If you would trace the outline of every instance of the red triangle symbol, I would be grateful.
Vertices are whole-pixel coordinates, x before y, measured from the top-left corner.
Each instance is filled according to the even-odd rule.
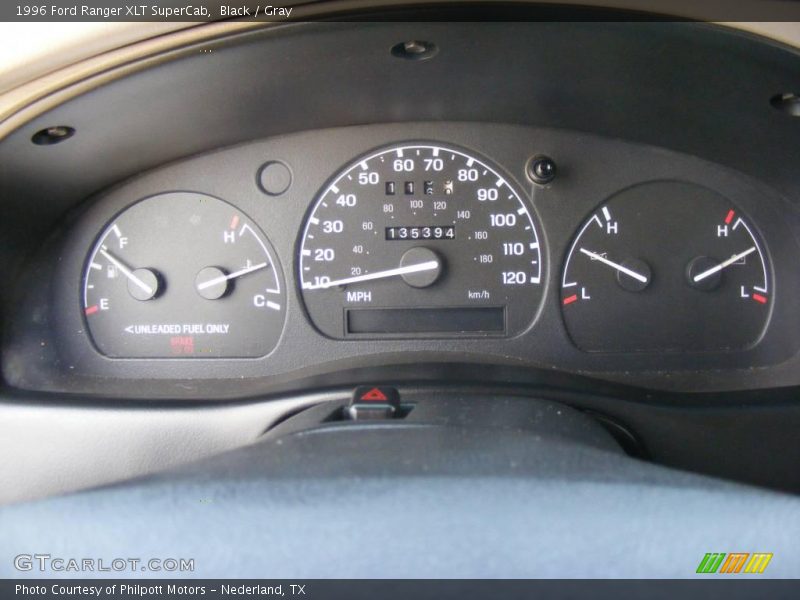
[[[361,395],[360,400],[365,401],[387,401],[388,398],[379,388],[375,387]]]

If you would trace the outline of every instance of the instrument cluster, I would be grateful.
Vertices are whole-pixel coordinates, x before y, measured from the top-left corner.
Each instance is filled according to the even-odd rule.
[[[61,300],[53,317],[56,349],[69,354],[79,372],[127,377],[180,378],[270,377],[303,369],[318,372],[385,355],[402,362],[424,355],[426,361],[459,360],[538,366],[579,373],[636,373],[650,384],[666,372],[743,369],[796,357],[798,342],[791,329],[800,318],[789,299],[799,282],[786,257],[796,261],[797,242],[780,197],[761,183],[696,158],[622,142],[566,132],[486,124],[419,124],[306,132],[218,151],[148,173],[97,198],[64,234],[62,269],[54,276]]]
[[[403,141],[352,159],[319,191],[302,225],[297,258],[297,281],[308,316],[322,334],[337,339],[412,337],[423,338],[517,336],[530,326],[543,298],[542,226],[526,193],[501,166],[474,152],[441,143]],[[769,320],[771,301],[771,266],[764,246],[748,216],[729,199],[700,185],[679,181],[646,181],[603,199],[576,232],[561,270],[561,307],[568,334],[578,348],[590,352],[741,350],[758,342]],[[126,209],[107,225],[89,256],[84,271],[84,316],[97,349],[109,357],[255,357],[267,354],[278,344],[286,303],[282,269],[269,241],[256,223],[234,205],[202,193],[157,194]]]

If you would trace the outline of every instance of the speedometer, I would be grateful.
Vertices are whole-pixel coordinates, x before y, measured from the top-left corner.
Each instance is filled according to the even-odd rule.
[[[509,176],[474,153],[441,144],[403,143],[358,158],[334,175],[321,191],[305,222],[298,261],[303,299],[310,317],[320,331],[333,338],[393,337],[513,336],[530,326],[541,302],[545,269],[538,221]]]

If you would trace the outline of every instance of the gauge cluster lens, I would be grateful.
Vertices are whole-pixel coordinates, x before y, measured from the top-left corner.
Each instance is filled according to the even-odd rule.
[[[298,263],[302,294],[309,316],[320,331],[333,338],[364,337],[412,337],[501,336],[520,334],[533,320],[542,298],[544,269],[538,221],[510,179],[485,159],[472,153],[445,145],[402,143],[358,159],[333,176],[316,201],[304,225]]]
[[[737,207],[721,195],[694,184],[664,181],[639,185],[620,192],[598,208],[579,229],[566,259],[561,286],[561,303],[565,324],[574,343],[583,350],[614,352],[639,351],[719,351],[745,349],[759,341],[768,323],[772,301],[769,260],[752,224]]]
[[[242,212],[222,200],[196,193],[168,193],[142,200],[119,214],[101,234],[87,261],[84,271],[84,313],[88,330],[95,345],[103,355],[116,358],[155,358],[258,357],[268,354],[277,343],[283,328],[286,303],[284,286],[275,253],[262,231]]]
[[[483,157],[457,147],[435,143],[402,142],[355,159],[330,178],[311,205],[302,226],[297,259],[299,291],[310,320],[322,334],[334,339],[475,338],[518,336],[532,325],[542,302],[546,272],[539,220],[511,178]],[[578,227],[564,261],[559,302],[567,333],[576,346],[586,352],[723,352],[749,349],[761,339],[769,320],[774,296],[769,258],[753,224],[731,200],[702,186],[679,181],[652,181],[621,190],[602,204]],[[107,224],[88,256],[83,271],[83,310],[86,328],[98,352],[110,358],[257,358],[271,353],[283,332],[287,302],[283,277],[274,248],[256,223],[232,204],[203,194],[183,192],[151,196],[128,207]]]

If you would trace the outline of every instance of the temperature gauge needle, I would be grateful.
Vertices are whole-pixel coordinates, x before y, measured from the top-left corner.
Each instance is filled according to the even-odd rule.
[[[697,283],[718,272],[756,251],[756,247],[754,246],[744,251],[731,257],[725,261],[694,276],[693,281]]]
[[[132,282],[149,296],[151,297],[155,294],[155,290],[149,285],[143,281],[138,277],[118,259],[108,252],[105,248],[101,248],[99,252]]]
[[[648,283],[648,277],[612,261],[599,254],[587,250],[583,248],[579,248],[580,252],[594,260],[598,261],[642,283]]]
[[[306,289],[326,288],[343,285],[386,278],[408,274],[434,270],[439,269],[440,265],[439,261],[435,260],[425,262],[367,274],[326,282],[313,286],[308,286]]]
[[[203,290],[208,288],[228,281],[248,274],[264,268],[269,264],[267,262],[263,262],[256,265],[249,266],[229,274],[212,278],[197,285],[197,290]]]

